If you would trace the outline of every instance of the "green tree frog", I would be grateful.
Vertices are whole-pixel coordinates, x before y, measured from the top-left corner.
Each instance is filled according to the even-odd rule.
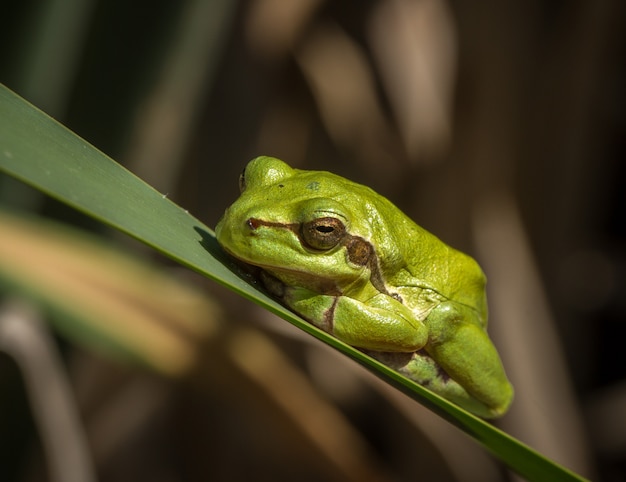
[[[472,258],[450,247],[416,224],[388,200],[369,188],[328,172],[298,170],[275,158],[259,157],[249,163],[240,178],[240,196],[226,211],[216,227],[217,240],[224,250],[244,263],[258,267],[264,286],[278,300],[310,322],[471,412],[486,418],[501,416],[507,409],[513,397],[513,389],[506,376],[497,351],[486,333],[487,311],[484,273]]]

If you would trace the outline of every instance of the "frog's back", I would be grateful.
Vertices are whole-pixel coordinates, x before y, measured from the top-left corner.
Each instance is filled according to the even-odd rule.
[[[407,241],[412,244],[406,249],[411,253],[407,258],[408,264],[407,269],[417,280],[422,280],[433,289],[448,299],[464,304],[473,308],[478,312],[481,319],[486,323],[487,315],[487,307],[485,291],[486,279],[482,270],[476,261],[471,257],[449,246],[432,234],[422,228],[409,219],[414,228],[410,231],[419,235],[409,237]],[[413,244],[411,239],[420,238],[419,244]]]
[[[482,270],[476,261],[471,257],[449,246],[434,235],[418,225],[398,209],[400,216],[393,225],[389,227],[395,234],[391,235],[396,239],[405,264],[404,271],[409,274],[406,280],[398,280],[402,284],[406,282],[416,286],[432,289],[447,298],[474,308],[485,324],[487,317],[487,307],[485,291],[486,279]]]

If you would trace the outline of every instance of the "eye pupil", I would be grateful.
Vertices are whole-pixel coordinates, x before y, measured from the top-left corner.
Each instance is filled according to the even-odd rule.
[[[330,226],[319,226],[315,228],[320,232],[323,233],[330,233],[334,231],[334,228]]]

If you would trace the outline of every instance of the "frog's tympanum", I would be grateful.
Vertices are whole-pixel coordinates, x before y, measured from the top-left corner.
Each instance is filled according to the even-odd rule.
[[[482,417],[497,417],[506,411],[514,394],[496,350],[486,333],[487,311],[484,273],[472,258],[451,248],[412,221],[388,200],[368,188],[327,172],[298,170],[275,158],[259,157],[249,163],[240,179],[241,195],[226,211],[216,227],[217,240],[228,253],[247,264],[260,268],[260,276],[266,289],[281,302],[313,324],[384,363],[445,398]]]

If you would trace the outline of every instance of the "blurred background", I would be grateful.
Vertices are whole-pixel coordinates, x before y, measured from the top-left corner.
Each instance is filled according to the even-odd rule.
[[[297,168],[329,170],[374,188],[447,243],[478,258],[489,279],[490,331],[517,392],[514,406],[496,425],[563,465],[594,480],[626,480],[626,190],[624,185],[626,145],[626,4],[620,0],[576,1],[316,0],[203,0],[132,2],[117,0],[25,0],[3,4],[0,50],[0,81],[122,164],[211,227],[238,194],[237,178],[247,161],[259,155],[275,155]],[[382,384],[359,367],[262,310],[10,178],[0,176],[0,207],[15,213],[0,225],[0,236],[16,235],[17,244],[44,240],[31,250],[46,261],[71,256],[51,271],[58,275],[76,261],[82,278],[106,276],[114,289],[93,290],[83,314],[68,322],[4,291],[0,292],[0,479],[10,481],[71,480],[133,481],[258,480],[375,480],[508,481],[516,478],[472,440],[431,413]],[[144,325],[130,316],[113,337],[135,347],[123,356],[73,334],[90,330],[103,309],[105,323],[127,319],[112,308],[139,286]],[[157,344],[160,330],[175,318],[187,327],[167,333],[181,345]],[[56,302],[76,305],[77,288],[67,279]],[[14,318],[29,320],[27,333],[13,328]],[[21,216],[42,231],[21,230]],[[112,263],[103,251],[124,258]]]

